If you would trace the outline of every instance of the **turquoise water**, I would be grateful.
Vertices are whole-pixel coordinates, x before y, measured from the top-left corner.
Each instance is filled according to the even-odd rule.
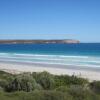
[[[48,64],[65,65],[73,65],[87,67],[100,67],[100,44],[98,43],[81,43],[79,44],[0,44],[0,61],[7,62],[5,61],[14,62],[24,62],[31,63]]]

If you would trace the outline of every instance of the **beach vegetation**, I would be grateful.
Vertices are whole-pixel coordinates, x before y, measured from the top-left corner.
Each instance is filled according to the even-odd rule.
[[[33,74],[33,78],[34,76],[38,84],[40,84],[44,90],[49,90],[54,88],[55,82],[54,77],[50,74],[49,73],[44,71],[44,72],[39,73],[35,73],[35,76],[33,72],[32,76]]]
[[[4,72],[0,72],[0,100],[100,100],[100,82],[98,81],[89,82],[87,79],[77,77],[72,75],[73,76],[63,75],[53,75],[47,72],[41,72],[27,73],[17,74],[15,75]]]
[[[100,81],[94,81],[89,84],[90,88],[91,89],[93,89],[91,90],[97,93],[100,94]]]

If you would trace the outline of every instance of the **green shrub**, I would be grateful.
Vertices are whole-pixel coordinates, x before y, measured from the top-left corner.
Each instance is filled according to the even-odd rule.
[[[55,89],[56,91],[67,92],[69,88],[70,87],[65,86],[61,86]]]
[[[57,76],[56,74],[55,79],[55,83],[56,87],[62,86],[66,86],[67,84],[67,86],[74,85],[80,85],[84,86],[88,84],[89,83],[88,80],[82,78],[78,78],[75,76],[71,76],[65,75]]]
[[[54,87],[55,82],[54,81],[53,77],[48,73],[47,72],[43,72],[41,73],[40,73],[38,78],[37,81],[43,88],[43,89],[48,90],[49,89],[53,89]]]
[[[70,86],[70,87],[67,92],[71,95],[72,95],[73,99],[76,100],[99,100],[97,96],[95,95],[97,94],[95,94],[91,91],[87,89],[86,90],[83,86],[77,85],[74,85]]]
[[[1,80],[5,80],[9,81],[13,79],[14,75],[8,73],[3,71],[0,71],[0,78]]]
[[[91,82],[89,86],[90,86],[90,90],[91,89],[95,92],[100,94],[100,81],[93,81],[95,82]]]
[[[2,80],[4,79],[0,80],[0,87],[4,88],[8,85],[8,81],[6,80]]]
[[[34,78],[30,75],[32,74],[27,73],[23,73],[25,74],[18,75],[14,80],[10,82],[8,86],[6,87],[6,91],[10,92],[15,91],[24,91],[28,92],[32,91],[36,89],[40,89],[39,83],[38,85],[35,80],[36,79],[32,79]]]
[[[97,81],[89,83],[88,80],[82,78],[78,78],[75,76],[62,75],[60,76],[56,75],[52,75],[47,72],[37,73],[26,73],[15,75],[10,74],[3,72],[1,72],[0,75],[0,100],[100,100],[100,82],[97,82]]]

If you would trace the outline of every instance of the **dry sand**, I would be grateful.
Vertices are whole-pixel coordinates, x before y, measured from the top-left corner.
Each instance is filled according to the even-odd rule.
[[[69,75],[73,75],[73,74],[79,77],[86,78],[90,80],[91,81],[96,80],[100,80],[100,72],[99,71],[87,70],[78,69],[72,68],[68,69],[70,68],[66,69],[68,68],[63,68],[59,67],[61,68],[53,67],[48,67],[41,65],[37,65],[36,67],[33,63],[33,65],[24,64],[20,64],[14,63],[16,64],[12,63],[4,63],[0,62],[0,70],[15,74],[21,73],[24,72],[38,72],[47,71],[51,73],[52,74],[58,75],[62,75],[66,74]]]

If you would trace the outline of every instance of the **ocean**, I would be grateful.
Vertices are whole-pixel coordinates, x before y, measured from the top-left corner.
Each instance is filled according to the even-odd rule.
[[[94,67],[99,68],[100,66],[100,43],[82,43],[78,44],[0,44],[0,62],[17,62],[28,63],[35,64],[33,63],[41,64],[45,64],[66,65],[78,66],[87,67]]]

